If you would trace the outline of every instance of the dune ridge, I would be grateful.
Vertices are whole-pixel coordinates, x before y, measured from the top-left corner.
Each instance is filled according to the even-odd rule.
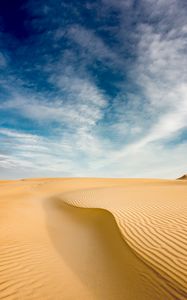
[[[16,181],[6,181],[0,182],[0,299],[16,300],[23,299],[53,299],[60,300],[83,299],[135,300],[133,299],[154,300],[186,299],[187,291],[186,277],[187,261],[186,221],[187,209],[187,187],[186,182],[177,180],[131,179],[108,179],[84,178],[78,179],[72,178],[58,179],[32,179]]]
[[[165,186],[163,192],[162,197],[158,197],[156,203],[154,194],[157,190],[155,187],[147,188],[146,193],[143,190],[143,195],[145,199],[138,203],[138,197],[135,198],[133,194],[138,194],[141,198],[141,187],[135,191],[131,191],[131,195],[128,196],[129,201],[125,201],[125,197],[128,193],[127,189],[121,188],[93,189],[66,194],[62,195],[62,199],[67,203],[76,207],[93,208],[99,207],[110,211],[113,215],[124,239],[137,254],[141,258],[159,274],[165,281],[165,289],[174,297],[178,299],[186,299],[187,293],[187,265],[185,264],[187,251],[187,242],[185,233],[187,232],[186,216],[187,214],[187,194],[185,198],[185,187],[183,193],[180,188],[182,199],[179,206],[176,205],[176,200],[179,190],[175,188],[174,195],[170,195],[169,187]],[[117,203],[110,203],[111,199],[115,199],[116,196]],[[149,197],[154,195],[154,201],[152,204]],[[169,191],[170,197],[165,197]]]
[[[187,174],[184,174],[184,175],[178,178],[178,180],[187,180]]]

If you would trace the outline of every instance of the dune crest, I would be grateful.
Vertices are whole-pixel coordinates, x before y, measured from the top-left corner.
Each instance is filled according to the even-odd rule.
[[[187,174],[184,174],[184,175],[176,179],[181,180],[187,180]]]
[[[66,179],[36,179],[0,182],[0,299],[60,299],[87,299],[132,300],[136,299],[149,300],[159,300],[186,299],[187,291],[187,242],[186,238],[187,224],[186,220],[187,212],[187,189],[186,182],[170,180],[122,179],[99,179],[87,178],[77,179],[70,178]]]

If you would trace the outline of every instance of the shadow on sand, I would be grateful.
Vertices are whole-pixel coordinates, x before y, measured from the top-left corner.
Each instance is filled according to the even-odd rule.
[[[90,292],[94,299],[104,300],[102,299],[112,300],[153,299],[165,299],[157,286],[156,279],[154,273],[132,252],[130,248],[122,238],[116,223],[111,213],[101,209],[75,208],[64,203],[62,199],[56,197],[44,200],[44,207],[46,214],[46,223],[50,239],[57,252]],[[80,299],[78,294],[76,299]]]

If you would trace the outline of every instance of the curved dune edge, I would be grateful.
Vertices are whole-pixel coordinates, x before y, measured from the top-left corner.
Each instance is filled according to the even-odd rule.
[[[77,229],[77,237],[74,234],[72,247],[65,250],[61,248],[58,237],[55,242],[54,234],[50,235],[59,252],[81,280],[83,280],[84,286],[88,285],[90,289],[96,291],[96,299],[131,300],[137,299],[150,300],[170,300],[174,299],[173,295],[165,287],[160,277],[143,263],[133,252],[131,248],[122,238],[118,226],[112,213],[104,209],[96,208],[82,208],[67,204],[58,197],[48,199],[49,206],[56,207],[59,213],[59,207],[62,213],[67,213],[76,225]],[[87,232],[83,240],[83,235],[79,229],[79,226]],[[87,271],[83,275],[82,270],[85,266],[85,261],[87,261],[86,266]],[[87,298],[77,296],[76,299],[91,299],[91,295]],[[89,248],[85,247],[85,239],[89,245]],[[99,286],[95,285],[98,279]],[[51,218],[50,213],[48,218]]]
[[[185,300],[187,295],[187,284],[186,280],[187,276],[187,272],[186,257],[187,253],[185,233],[187,228],[185,220],[186,209],[186,205],[184,206],[185,210],[180,210],[181,218],[177,219],[177,215],[174,210],[174,216],[166,209],[165,221],[168,221],[168,225],[174,225],[176,231],[178,225],[182,239],[177,240],[177,234],[173,235],[173,230],[167,232],[159,236],[167,222],[163,223],[164,219],[163,217],[157,220],[157,224],[161,225],[160,232],[155,229],[156,223],[151,224],[154,220],[144,218],[144,216],[139,219],[140,215],[138,216],[136,211],[130,210],[126,213],[120,210],[120,208],[110,207],[111,203],[106,203],[107,201],[100,201],[102,197],[106,200],[109,195],[108,190],[110,194],[114,188],[108,189],[99,188],[93,189],[66,193],[61,196],[64,202],[75,207],[104,209],[112,214],[120,231],[123,238],[137,256],[147,264],[157,274],[158,278],[161,278],[162,284],[166,293],[176,299],[181,299]],[[163,244],[163,237],[165,237],[165,246],[168,242],[167,239],[168,237],[169,243],[164,251],[160,248],[154,249],[154,243],[152,249],[151,244],[152,240],[156,239],[157,243]],[[150,243],[150,247],[146,247],[146,239]],[[144,229],[149,229],[149,235]],[[149,213],[151,207],[147,207]],[[144,222],[148,222],[147,227]],[[102,204],[98,205],[99,200]],[[142,228],[138,228],[140,224]],[[133,221],[133,214],[135,218]],[[183,224],[180,223],[182,219]],[[96,194],[94,200],[94,194]],[[136,221],[138,225],[135,225]]]

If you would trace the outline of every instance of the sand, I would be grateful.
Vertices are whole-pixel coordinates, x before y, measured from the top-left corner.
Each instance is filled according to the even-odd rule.
[[[183,180],[133,179],[98,179],[94,178],[86,179],[49,179],[35,179],[11,181],[0,181],[0,299],[47,299],[54,300],[95,299],[102,300],[106,299],[127,300],[137,299],[148,300],[187,299],[187,182]]]
[[[184,174],[184,175],[178,178],[178,180],[187,180],[187,174]]]

